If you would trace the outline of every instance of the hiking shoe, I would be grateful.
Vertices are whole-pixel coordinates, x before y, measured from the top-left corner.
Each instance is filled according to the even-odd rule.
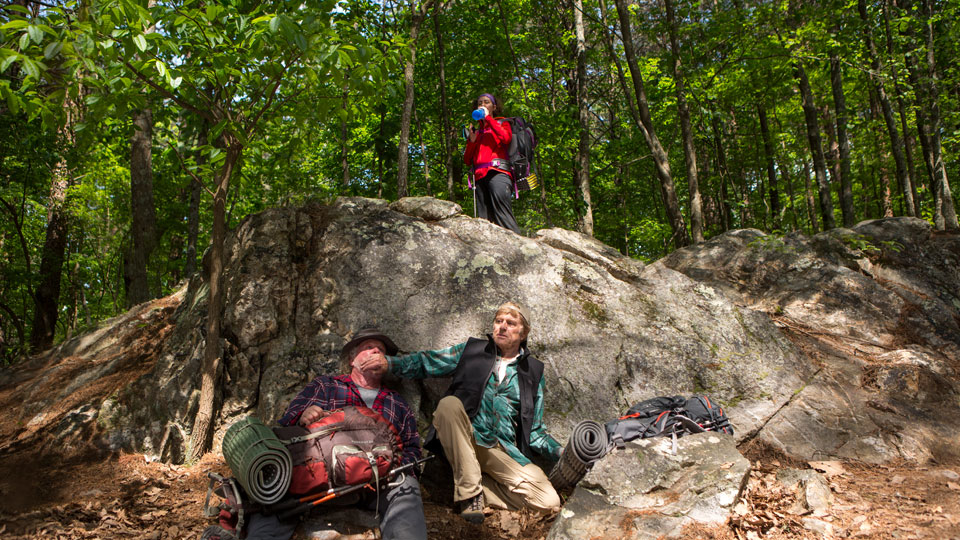
[[[469,499],[460,502],[460,516],[467,521],[473,523],[481,523],[484,519],[484,515],[483,510],[485,503],[484,497],[482,491],[475,496]]]
[[[236,540],[236,536],[218,525],[212,525],[203,531],[200,540]]]

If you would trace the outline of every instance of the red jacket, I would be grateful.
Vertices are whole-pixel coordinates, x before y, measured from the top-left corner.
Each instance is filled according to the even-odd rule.
[[[512,176],[507,168],[484,166],[474,169],[478,165],[488,164],[495,158],[506,160],[508,159],[509,144],[512,137],[512,130],[509,122],[504,122],[502,118],[493,118],[488,116],[479,122],[480,128],[474,142],[468,140],[464,156],[464,163],[472,169],[474,178],[481,178],[492,168]]]

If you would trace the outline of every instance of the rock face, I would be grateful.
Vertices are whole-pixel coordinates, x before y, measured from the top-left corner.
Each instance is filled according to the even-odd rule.
[[[646,266],[591,238],[561,229],[543,230],[530,239],[460,213],[458,205],[427,198],[405,199],[392,203],[347,197],[332,204],[276,208],[248,217],[228,236],[224,271],[223,368],[217,412],[215,450],[226,427],[245,414],[274,420],[303,385],[319,373],[339,372],[339,350],[353,332],[371,323],[381,326],[405,351],[445,347],[490,331],[494,309],[508,298],[526,304],[532,314],[531,350],[546,364],[546,425],[561,443],[580,420],[608,421],[637,401],[659,395],[705,393],[724,406],[736,429],[737,441],[760,439],[806,459],[852,458],[876,462],[899,458],[926,460],[958,449],[957,372],[960,355],[960,242],[956,235],[936,234],[921,220],[888,219],[815,236],[770,237],[753,230],[734,231]],[[7,441],[18,441],[44,430],[67,433],[96,425],[101,442],[114,449],[134,450],[177,462],[183,460],[198,399],[207,285],[199,275],[161,308],[163,323],[136,323],[136,310],[51,352],[71,359],[54,367],[32,366],[37,382],[73,374],[56,396],[40,385],[11,390],[28,372],[4,375],[0,395],[23,408],[1,427]],[[401,390],[426,422],[445,382],[398,381]],[[123,345],[102,341],[119,331],[145,353],[125,358]],[[125,375],[82,395],[72,389],[119,370]],[[94,372],[77,371],[86,361]]]
[[[811,237],[799,235],[772,237],[755,230],[733,231],[704,244],[679,250],[660,262],[720,291],[742,308],[764,312],[789,335],[802,342],[818,371],[791,402],[767,421],[759,437],[801,458],[818,459],[841,457],[878,463],[897,458],[923,461],[958,452],[957,408],[960,403],[957,380],[960,358],[960,240],[956,234],[935,234],[927,223],[912,217],[862,222],[852,229],[837,229]]]
[[[650,539],[681,536],[682,526],[692,522],[714,524],[724,522],[746,484],[751,465],[738,451],[732,437],[709,432],[678,438],[675,455],[670,438],[647,439],[628,442],[624,449],[615,450],[597,463],[580,483],[566,502],[548,536],[548,540],[577,540],[585,538],[620,539]]]
[[[632,403],[655,395],[705,392],[726,406],[740,437],[751,436],[808,381],[816,370],[764,314],[737,306],[712,287],[697,282],[659,263],[647,267],[590,238],[560,229],[541,231],[536,238],[524,238],[483,220],[463,216],[455,204],[429,199],[402,200],[392,205],[369,199],[339,199],[335,204],[277,208],[249,217],[231,234],[226,246],[223,334],[224,381],[218,433],[240,416],[251,414],[274,420],[301,387],[317,374],[338,371],[338,352],[351,333],[366,325],[377,324],[405,350],[445,347],[489,331],[496,306],[511,298],[527,305],[532,314],[531,350],[546,364],[546,423],[561,442],[580,419],[612,419]],[[199,277],[190,283],[173,332],[152,372],[101,406],[99,422],[108,428],[114,445],[159,454],[166,459],[182,459],[198,397],[206,284]],[[401,389],[427,416],[444,384],[406,382]]]

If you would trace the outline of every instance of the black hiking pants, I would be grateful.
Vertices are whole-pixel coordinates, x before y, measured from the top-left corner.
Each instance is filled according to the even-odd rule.
[[[512,179],[505,173],[490,168],[485,176],[476,180],[476,207],[478,217],[486,219],[500,226],[520,234],[519,228],[512,211],[512,203],[514,196]]]

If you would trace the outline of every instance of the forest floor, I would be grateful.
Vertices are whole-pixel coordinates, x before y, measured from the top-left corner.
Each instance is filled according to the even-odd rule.
[[[11,540],[42,539],[106,539],[135,538],[155,540],[195,539],[212,520],[202,516],[208,471],[228,471],[222,460],[210,453],[194,466],[181,466],[147,461],[142,454],[122,454],[105,458],[92,454],[64,460],[41,458],[24,451],[0,457],[0,537]],[[741,449],[754,465],[744,498],[726,524],[712,527],[687,527],[684,537],[720,540],[748,539],[851,538],[875,539],[960,538],[960,464],[919,466],[905,463],[882,466],[845,462],[818,463],[828,480],[834,501],[827,512],[801,516],[790,511],[796,499],[774,479],[778,468],[803,465],[755,447]],[[430,538],[457,540],[494,539],[544,539],[555,517],[525,513],[494,512],[479,526],[462,521],[451,509],[449,484],[431,482],[429,476],[424,482],[424,497]]]

